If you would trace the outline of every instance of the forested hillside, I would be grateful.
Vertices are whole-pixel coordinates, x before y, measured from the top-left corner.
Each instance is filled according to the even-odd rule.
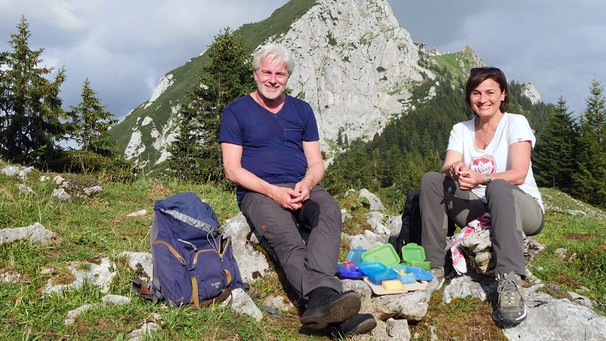
[[[166,75],[166,81],[172,82],[161,94],[135,109],[118,127],[87,80],[83,84],[82,103],[64,110],[59,95],[64,70],[59,70],[53,80],[46,79],[53,70],[39,65],[42,50],[31,50],[27,43],[30,35],[27,20],[23,17],[17,28],[18,34],[10,34],[14,51],[0,52],[0,79],[4,90],[0,94],[0,157],[10,162],[52,171],[95,174],[116,180],[130,180],[142,174],[217,183],[224,180],[218,143],[213,137],[220,120],[222,106],[249,90],[243,80],[250,77],[250,70],[241,70],[245,76],[233,78],[239,68],[229,67],[225,73],[226,59],[240,66],[257,44],[270,36],[281,37],[293,27],[297,28],[287,42],[291,44],[307,41],[306,55],[300,55],[299,75],[288,84],[291,94],[312,103],[321,129],[330,134],[321,138],[329,164],[323,184],[336,196],[352,188],[366,188],[378,194],[392,210],[401,207],[408,190],[418,188],[423,173],[440,168],[451,126],[472,116],[464,104],[463,88],[470,69],[484,64],[469,46],[459,53],[443,54],[417,46],[384,7],[371,8],[355,2],[357,11],[345,13],[343,6],[355,4],[325,1],[293,0],[262,22],[245,25],[235,31],[228,30],[216,36],[217,52],[212,55],[213,48]],[[532,156],[534,174],[539,186],[556,188],[586,202],[602,208],[606,208],[606,102],[602,85],[595,79],[590,86],[586,109],[573,116],[562,97],[556,105],[542,103],[531,85],[509,79],[510,112],[526,115],[538,141]],[[169,151],[172,142],[179,139],[179,130],[192,139],[192,143],[213,151],[212,158],[183,149]],[[242,90],[218,101],[209,95],[228,92],[217,90],[223,76],[239,84],[224,83],[232,90],[242,86]],[[351,25],[370,13],[376,14],[374,25],[357,25],[358,38],[348,42]],[[311,22],[330,30],[323,41],[316,41],[317,35],[298,29]],[[137,163],[130,160],[122,148],[139,153],[146,162]],[[188,117],[199,123],[192,127],[178,121]],[[392,57],[377,64],[368,64],[384,54]],[[65,148],[66,139],[75,142],[80,149]],[[197,174],[183,175],[182,169],[197,170]],[[365,33],[370,31],[382,33],[370,38]],[[193,134],[188,132],[195,127],[204,130]],[[145,171],[156,166],[156,175]],[[340,14],[329,18],[324,12]],[[361,83],[369,87],[356,87]]]
[[[439,169],[445,152],[451,127],[456,123],[471,118],[473,114],[465,105],[463,87],[465,76],[450,66],[453,60],[462,60],[463,56],[452,55],[432,56],[433,63],[428,63],[439,78],[432,99],[422,99],[417,97],[411,110],[391,123],[368,143],[357,141],[340,140],[341,147],[347,150],[335,158],[328,167],[325,184],[336,196],[352,188],[366,188],[380,195],[388,206],[394,209],[401,208],[406,197],[406,191],[419,188],[421,178],[425,172]],[[538,186],[556,188],[586,202],[601,208],[606,208],[606,100],[602,84],[595,79],[589,87],[590,96],[586,100],[587,105],[584,111],[575,116],[569,111],[564,99],[560,98],[557,104],[534,103],[525,95],[526,85],[510,80],[509,85],[510,102],[508,112],[525,115],[534,131],[537,139],[532,155],[532,166]]]

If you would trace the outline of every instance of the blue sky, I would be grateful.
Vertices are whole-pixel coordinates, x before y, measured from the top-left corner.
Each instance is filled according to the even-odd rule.
[[[64,106],[77,105],[83,82],[87,78],[107,109],[119,118],[149,98],[161,76],[202,52],[225,27],[237,28],[243,24],[262,20],[288,1],[284,0],[247,1],[243,0],[212,1],[208,0],[103,0],[87,1],[65,0],[0,0],[0,51],[9,51],[8,43],[23,14],[30,24],[30,49],[43,48],[43,66],[66,67],[67,79],[61,89]],[[486,64],[502,68],[511,80],[534,83],[545,102],[555,103],[560,96],[564,97],[571,111],[578,113],[584,109],[591,82],[594,78],[606,86],[606,20],[602,17],[606,10],[606,2],[598,0],[514,0],[493,2],[472,0],[388,0],[401,26],[410,32],[413,40],[444,53],[460,51],[467,45],[471,46]]]

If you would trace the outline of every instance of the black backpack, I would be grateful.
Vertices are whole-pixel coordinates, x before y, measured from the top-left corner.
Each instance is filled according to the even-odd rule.
[[[399,234],[397,238],[390,238],[390,242],[394,247],[399,255],[401,256],[401,250],[403,245],[410,243],[414,243],[422,246],[422,227],[420,205],[419,199],[420,197],[420,190],[409,190],[407,193],[407,197],[403,208],[401,212],[402,216],[402,226]],[[456,227],[453,221],[449,219],[448,224],[448,235],[453,236]]]
[[[420,190],[409,190],[407,193],[407,197],[403,208],[401,212],[402,216],[402,226],[399,234],[397,238],[391,242],[399,255],[401,256],[401,249],[403,245],[410,243],[415,243],[421,246],[421,235],[422,229],[421,220],[421,216],[419,200]]]

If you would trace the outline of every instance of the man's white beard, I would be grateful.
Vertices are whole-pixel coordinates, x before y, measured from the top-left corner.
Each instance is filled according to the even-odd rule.
[[[278,98],[282,95],[283,91],[280,91],[276,93],[271,95],[266,92],[265,91],[265,87],[261,86],[258,88],[259,93],[264,97],[269,100],[274,100]]]

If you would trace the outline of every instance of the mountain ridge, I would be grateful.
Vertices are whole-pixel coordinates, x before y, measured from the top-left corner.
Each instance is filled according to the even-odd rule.
[[[292,0],[261,22],[242,25],[236,32],[241,35],[249,53],[265,41],[281,42],[294,53],[297,65],[287,84],[291,94],[310,103],[317,117],[323,151],[329,156],[341,152],[335,143],[339,136],[345,136],[351,141],[358,139],[367,140],[381,131],[389,121],[406,113],[414,105],[413,98],[431,98],[435,84],[441,78],[432,71],[436,64],[443,65],[444,71],[462,78],[470,67],[485,65],[469,46],[459,53],[444,55],[413,42],[409,33],[399,25],[387,0],[317,0]],[[178,112],[186,100],[186,90],[198,85],[198,75],[208,59],[204,52],[163,76],[151,98],[134,109],[111,132],[125,156],[147,171],[162,163],[169,155],[166,149],[178,134]]]

